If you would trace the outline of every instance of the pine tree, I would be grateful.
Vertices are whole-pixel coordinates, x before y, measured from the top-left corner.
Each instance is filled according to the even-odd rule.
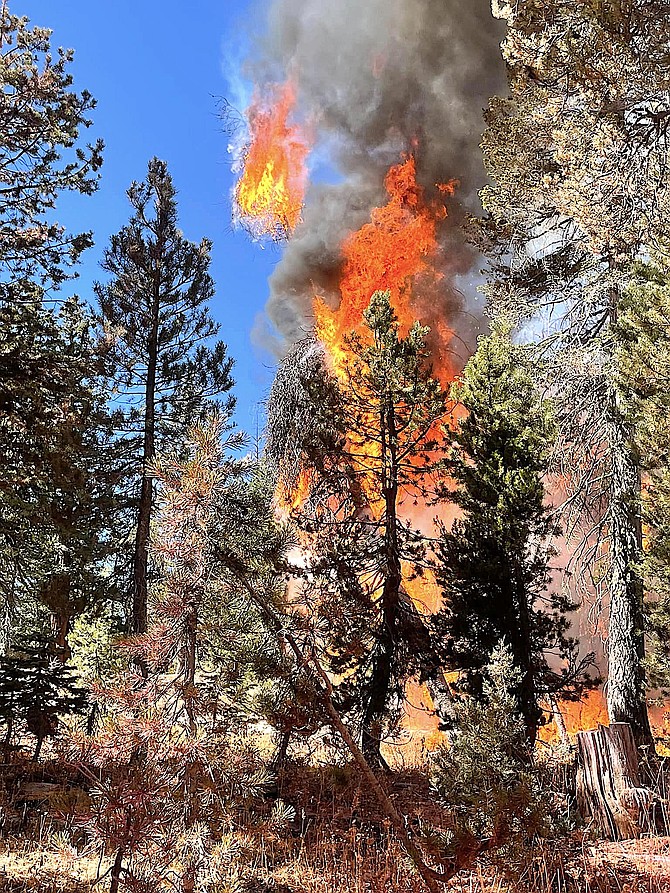
[[[14,282],[5,288],[14,301],[0,302],[0,322],[5,336],[0,349],[0,453],[5,471],[0,482],[0,590],[3,606],[3,651],[8,645],[12,626],[25,629],[52,626],[55,641],[63,658],[68,656],[67,635],[72,620],[78,611],[114,597],[113,581],[104,582],[99,574],[115,547],[111,531],[116,505],[114,493],[119,473],[111,447],[111,422],[101,388],[97,339],[90,313],[76,298],[65,301],[58,313],[42,306],[40,288]]]
[[[97,188],[103,145],[101,141],[83,147],[78,144],[80,132],[92,125],[87,115],[96,105],[88,91],[77,93],[71,89],[73,81],[68,69],[73,59],[73,51],[60,49],[54,61],[50,45],[51,32],[44,28],[29,28],[28,20],[10,13],[7,0],[3,0],[0,14],[0,144],[0,282],[34,279],[46,285],[58,285],[64,280],[84,249],[91,244],[91,233],[71,235],[49,217],[60,194],[67,192],[90,194]]]
[[[639,743],[652,744],[645,694],[642,586],[636,569],[642,553],[639,517],[639,471],[620,395],[612,382],[611,365],[616,349],[615,326],[631,260],[662,236],[668,203],[668,86],[667,45],[670,23],[663,4],[641,0],[611,4],[595,0],[577,4],[561,0],[510,3],[494,0],[493,10],[509,24],[502,51],[508,66],[510,96],[490,101],[482,147],[490,184],[481,193],[488,216],[480,228],[481,246],[494,261],[488,289],[491,310],[526,326],[538,342],[538,376],[554,395],[559,429],[556,466],[568,495],[564,514],[566,533],[576,541],[575,558],[586,587],[609,601],[607,698],[610,720],[631,723]]]
[[[462,512],[450,529],[441,524],[441,536],[437,554],[437,576],[446,603],[433,622],[442,640],[442,651],[449,671],[460,671],[462,687],[471,695],[482,696],[486,668],[500,642],[508,646],[520,681],[513,693],[521,710],[528,739],[533,742],[542,717],[541,700],[553,693],[579,694],[585,665],[574,658],[576,643],[567,638],[567,613],[573,606],[565,598],[549,592],[551,580],[550,559],[554,553],[549,542],[556,529],[545,499],[543,478],[547,471],[553,426],[549,404],[538,397],[528,372],[523,348],[513,346],[506,331],[498,331],[481,341],[452,392],[465,413],[453,434],[453,449],[447,466],[454,486],[449,498]],[[549,667],[548,656],[566,661],[562,671]]]
[[[78,685],[73,671],[59,660],[49,639],[38,639],[30,642],[24,641],[15,644],[11,654],[0,658],[0,716],[7,726],[5,746],[9,746],[17,722],[23,722],[28,730],[36,739],[36,747],[33,757],[34,762],[38,760],[44,740],[57,734],[59,719],[64,716],[84,712],[88,703],[86,691]]]
[[[518,693],[522,686],[521,672],[508,647],[497,645],[492,652],[488,665],[484,667],[480,695],[476,698],[468,697],[459,701],[457,709],[459,733],[451,745],[441,745],[432,756],[431,786],[439,800],[454,817],[454,827],[448,843],[448,853],[457,859],[464,854],[470,857],[482,849],[482,841],[487,841],[492,849],[508,844],[516,836],[525,842],[547,831],[547,798],[541,787],[532,763],[532,754],[526,734],[526,724],[520,708]]]
[[[303,473],[310,481],[308,499],[294,514],[312,555],[305,593],[325,630],[324,643],[331,669],[344,679],[338,690],[341,707],[359,712],[364,756],[375,766],[383,762],[379,751],[385,727],[391,727],[403,700],[404,684],[411,676],[436,672],[426,625],[408,593],[407,584],[425,569],[425,537],[407,520],[413,506],[433,493],[447,400],[438,382],[432,377],[426,341],[428,330],[416,323],[403,338],[386,292],[376,292],[364,314],[364,329],[347,336],[343,376],[339,379],[322,370],[318,379],[307,382],[314,420],[309,429],[294,432],[302,452]]]
[[[198,889],[199,879],[215,877],[222,864],[217,858],[216,841],[232,824],[235,809],[243,801],[247,810],[271,779],[248,737],[246,743],[238,735],[250,719],[238,701],[232,672],[224,673],[223,662],[251,665],[249,628],[256,624],[255,605],[246,599],[242,579],[262,550],[252,545],[258,532],[247,528],[249,500],[244,500],[252,463],[234,456],[245,441],[223,413],[214,413],[188,431],[182,451],[158,455],[149,469],[157,482],[157,509],[150,549],[161,574],[150,589],[152,611],[148,631],[127,641],[124,648],[146,672],[142,677],[135,667],[123,668],[116,677],[91,687],[101,721],[93,733],[75,730],[62,747],[94,788],[88,814],[80,817],[95,843],[114,850],[110,889],[118,890],[123,879],[127,885],[179,880],[185,889]],[[247,639],[235,642],[234,607],[229,602],[233,578],[246,606],[235,623],[241,629],[245,620]],[[227,653],[212,663],[210,649],[217,647],[217,640],[226,643]],[[243,538],[247,547],[235,562],[232,558]],[[263,649],[268,637],[257,636],[256,646]],[[224,580],[224,567],[232,576]]]
[[[659,255],[650,263],[636,267],[633,279],[623,298],[618,322],[619,346],[616,358],[618,380],[625,399],[626,415],[633,427],[635,445],[638,452],[643,476],[641,521],[644,526],[644,553],[641,566],[646,592],[646,629],[649,647],[647,662],[650,685],[666,690],[670,685],[670,457],[670,326],[670,277],[666,259]]]
[[[96,104],[88,92],[75,93],[69,72],[73,51],[60,50],[54,60],[49,29],[29,27],[28,20],[12,14],[5,0],[0,9],[0,113],[4,125],[0,129],[0,431],[0,457],[3,467],[0,485],[0,597],[2,604],[0,651],[8,649],[12,624],[35,628],[48,613],[64,657],[67,651],[67,627],[78,606],[95,599],[93,579],[103,551],[97,544],[104,539],[109,483],[104,461],[98,461],[106,434],[103,405],[96,381],[94,339],[86,310],[75,298],[64,301],[59,313],[48,308],[44,299],[70,276],[82,251],[92,243],[90,234],[69,234],[51,217],[59,196],[70,191],[89,195],[96,190],[102,157],[102,142],[82,147],[79,135],[92,124],[87,116]]]
[[[214,296],[214,284],[209,273],[211,243],[204,239],[198,245],[185,239],[177,225],[177,207],[173,182],[165,163],[154,158],[149,164],[146,182],[132,184],[127,194],[134,212],[128,224],[112,238],[101,265],[111,278],[107,283],[95,285],[108,342],[114,398],[122,408],[121,426],[125,429],[128,469],[139,492],[129,495],[136,531],[132,563],[132,630],[139,634],[147,629],[147,549],[153,501],[153,482],[147,470],[157,453],[176,444],[186,433],[190,424],[202,414],[210,398],[220,398],[229,409],[233,399],[226,396],[232,386],[231,364],[222,341],[214,341],[218,328],[211,317],[206,303]]]

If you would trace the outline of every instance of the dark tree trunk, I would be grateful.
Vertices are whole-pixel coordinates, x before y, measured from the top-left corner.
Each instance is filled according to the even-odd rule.
[[[631,727],[637,744],[654,748],[645,695],[645,678],[643,662],[645,652],[643,604],[643,584],[635,568],[642,555],[642,541],[639,502],[640,481],[639,470],[631,449],[626,428],[614,399],[610,423],[612,463],[610,550],[611,566],[608,659],[607,702],[610,721],[614,723],[628,723]]]
[[[442,662],[433,643],[430,631],[411,597],[401,587],[400,596],[400,605],[403,616],[403,626],[408,634],[414,653],[420,657],[420,665],[419,682],[425,685],[433,703],[433,707],[441,728],[450,738],[457,724],[454,693],[446,679],[442,666]]]
[[[381,615],[381,626],[373,657],[371,676],[367,687],[363,713],[362,732],[362,749],[366,760],[373,766],[386,766],[380,752],[381,738],[381,728],[388,709],[388,701],[393,679],[393,666],[396,656],[402,575],[398,537],[397,503],[398,493],[395,416],[393,403],[389,401],[381,410],[380,420],[382,477],[382,494],[384,501],[384,580],[380,597]]]
[[[188,609],[185,624],[185,639],[183,653],[183,662],[184,684],[186,700],[186,710],[192,734],[196,732],[196,723],[193,700],[195,693],[195,683],[197,654],[198,608],[193,603]]]
[[[286,762],[287,754],[292,734],[290,729],[283,732],[277,749],[272,759],[271,766],[272,772],[276,773],[283,768]]]
[[[63,610],[53,614],[52,619],[53,625],[57,659],[62,663],[66,663],[72,655],[72,651],[69,645],[68,637],[70,630],[71,617],[68,609]]]
[[[111,876],[111,881],[109,893],[118,893],[122,868],[122,864],[125,852],[125,848],[121,846],[118,850],[113,864]]]
[[[528,593],[520,572],[512,577],[513,596],[516,603],[514,613],[518,620],[518,629],[514,631],[511,642],[514,662],[521,672],[521,683],[519,695],[521,713],[523,717],[527,738],[531,745],[535,743],[539,721],[541,715],[538,705],[536,682],[536,668],[534,664],[534,638]]]
[[[9,761],[9,757],[11,749],[11,744],[13,732],[13,715],[10,713],[6,721],[6,733],[3,746],[5,760]]]
[[[38,762],[42,747],[44,739],[44,735],[37,735],[36,746],[33,756],[33,762]]]
[[[145,394],[145,414],[141,488],[138,509],[138,516],[133,565],[133,634],[146,633],[148,622],[148,547],[153,497],[153,482],[148,472],[148,466],[155,456],[155,399],[156,353],[154,345],[149,362]]]
[[[138,508],[137,527],[133,561],[133,634],[145,634],[148,624],[148,551],[151,517],[153,502],[153,482],[148,472],[148,467],[155,457],[155,411],[160,309],[161,305],[161,268],[165,222],[158,195],[157,199],[159,205],[157,213],[157,256],[153,273],[153,291],[151,296],[150,313],[151,324],[147,345],[147,370],[145,386],[145,406],[141,488]]]

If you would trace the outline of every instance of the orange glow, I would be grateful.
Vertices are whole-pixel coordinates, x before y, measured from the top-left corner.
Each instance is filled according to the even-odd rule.
[[[567,731],[572,737],[578,732],[596,729],[600,725],[609,725],[609,719],[605,700],[601,690],[595,690],[585,694],[584,698],[578,702],[559,702],[559,708],[564,720]],[[539,739],[548,743],[559,743],[560,737],[556,723],[553,719],[551,722],[540,728],[538,735]]]
[[[307,181],[306,159],[309,152],[308,139],[298,124],[289,124],[289,119],[295,105],[295,91],[291,82],[270,88],[268,95],[262,98],[256,96],[247,112],[251,143],[243,152],[243,173],[235,189],[234,200],[238,218],[255,238],[271,237],[277,239],[289,238],[300,220]]]
[[[403,585],[407,593],[411,598],[420,614],[429,615],[438,611],[442,606],[442,597],[440,588],[436,581],[432,570],[427,569],[422,577],[410,578],[405,572],[403,575]]]
[[[344,264],[340,285],[340,305],[333,311],[318,297],[314,303],[317,335],[329,350],[336,373],[341,374],[345,350],[343,336],[359,329],[364,313],[375,290],[389,291],[393,308],[399,320],[401,332],[407,332],[417,315],[412,305],[412,289],[420,282],[425,286],[437,284],[442,277],[434,267],[439,258],[437,223],[447,217],[446,207],[439,201],[427,202],[422,187],[417,183],[415,157],[410,155],[405,161],[391,168],[385,180],[385,187],[389,197],[387,204],[372,211],[370,221],[347,237],[342,247]],[[444,384],[453,378],[453,369],[435,370]],[[456,184],[452,182],[437,187],[443,193],[453,194]],[[453,334],[446,326],[438,334],[441,339],[448,341]]]

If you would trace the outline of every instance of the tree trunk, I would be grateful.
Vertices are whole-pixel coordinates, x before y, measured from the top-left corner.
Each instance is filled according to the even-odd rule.
[[[292,735],[292,731],[290,729],[283,732],[276,751],[272,759],[270,766],[273,773],[276,773],[284,767],[286,760],[288,749]]]
[[[419,683],[424,683],[433,703],[434,711],[439,721],[441,730],[450,738],[457,724],[454,694],[445,677],[441,661],[434,646],[430,632],[422,616],[410,595],[401,587],[400,594],[400,607],[403,613],[403,628],[411,630],[411,643],[420,657],[420,668]]]
[[[38,762],[42,747],[44,739],[44,735],[38,735],[36,739],[36,747],[33,756],[33,762]]]
[[[381,455],[382,476],[381,487],[384,500],[384,578],[380,599],[381,611],[381,628],[374,653],[370,680],[366,691],[362,727],[362,750],[367,762],[376,767],[387,766],[380,753],[381,739],[381,727],[388,708],[388,700],[393,678],[393,664],[395,657],[402,574],[397,529],[397,499],[398,495],[395,417],[393,403],[389,400],[382,408],[380,415]]]
[[[639,502],[640,479],[639,470],[632,453],[627,430],[614,399],[610,424],[610,446],[612,458],[612,473],[610,541],[611,574],[610,587],[610,611],[608,645],[607,705],[611,723],[628,723],[631,727],[637,744],[654,748],[645,695],[645,676],[642,664],[645,652],[643,606],[643,584],[635,568],[642,555],[642,541]]]
[[[151,326],[148,338],[147,374],[145,385],[145,406],[141,488],[138,509],[137,527],[133,563],[133,605],[132,630],[135,635],[146,633],[148,624],[148,549],[153,498],[153,482],[148,472],[148,467],[155,457],[155,408],[158,353],[159,317],[161,298],[161,276],[162,238],[161,211],[159,206],[158,213],[158,245],[156,267],[153,273],[154,281],[151,299]]]
[[[625,723],[612,723],[609,727],[601,726],[596,730],[577,733],[579,763],[577,786],[577,798],[580,811],[585,819],[592,819],[601,835],[610,840],[618,840],[639,837],[641,833],[651,830],[654,824],[652,807],[655,797],[648,789],[641,787],[636,744],[631,726]]]
[[[512,609],[516,615],[518,623],[511,636],[511,646],[514,662],[521,672],[521,684],[519,690],[520,709],[524,721],[527,738],[532,748],[535,744],[541,712],[539,708],[536,687],[536,671],[533,660],[534,650],[534,637],[531,618],[532,607],[529,603],[529,594],[523,578],[523,571],[519,568],[511,577],[512,596],[515,602]],[[513,568],[516,564],[516,556],[511,556]]]
[[[195,734],[197,726],[194,708],[195,684],[197,657],[198,609],[194,599],[186,611],[185,624],[185,637],[183,655],[184,690],[186,709],[191,733]]]
[[[125,847],[121,846],[117,851],[113,866],[112,868],[111,881],[109,893],[118,893],[122,868],[122,864],[125,851]]]
[[[557,697],[553,694],[548,696],[548,702],[559,736],[560,742],[572,752],[573,747],[569,735],[563,714],[560,708]]]

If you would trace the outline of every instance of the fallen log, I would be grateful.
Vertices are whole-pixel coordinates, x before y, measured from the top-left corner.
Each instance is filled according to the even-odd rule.
[[[625,723],[614,723],[593,730],[577,733],[578,757],[577,790],[578,807],[583,818],[592,821],[602,836],[613,841],[634,838],[655,829],[655,807],[659,799],[652,791],[641,784],[638,755],[631,727]]]

